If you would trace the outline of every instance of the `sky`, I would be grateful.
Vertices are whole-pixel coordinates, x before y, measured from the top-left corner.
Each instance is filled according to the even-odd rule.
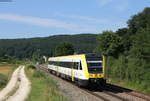
[[[0,39],[6,39],[23,38],[40,37],[44,37],[53,35],[66,34],[70,34],[91,33],[100,33],[106,30],[110,30],[115,31],[120,28],[127,27],[127,26],[126,22],[134,15],[141,11],[146,7],[150,7],[150,0],[11,0],[0,0]]]

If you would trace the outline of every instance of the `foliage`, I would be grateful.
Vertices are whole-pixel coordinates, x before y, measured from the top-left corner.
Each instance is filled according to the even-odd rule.
[[[0,74],[0,88],[6,85],[7,83],[7,76],[6,76],[2,74]]]
[[[40,71],[36,72],[34,72],[33,75],[33,77],[38,78],[46,78],[46,76],[44,72]]]
[[[73,44],[75,52],[92,52],[93,48],[95,48],[96,38],[97,35],[95,34],[78,34],[76,35],[56,35],[42,38],[38,38],[22,39],[1,39],[0,42],[0,58],[2,58],[2,59],[6,56],[7,56],[20,59],[24,59],[29,58],[33,60],[34,61],[40,60],[42,59],[38,57],[48,56],[46,57],[53,56],[54,56],[55,51],[55,47],[61,42],[61,43],[65,42],[69,42]],[[4,61],[6,60],[1,60]]]
[[[147,92],[150,93],[150,84],[149,86],[150,78],[150,52],[150,8],[145,8],[144,11],[137,14],[132,17],[128,22],[128,28],[126,28],[118,29],[115,33],[106,31],[101,34],[97,36],[97,43],[98,43],[96,48],[97,52],[102,53],[105,55],[107,55],[107,72],[108,77],[118,82],[125,82],[129,87],[129,85],[134,88],[142,90]]]
[[[147,29],[143,29],[139,31],[133,39],[134,39],[132,45],[133,43],[131,51],[130,52],[134,54],[132,55],[140,58],[146,58],[144,59],[149,58],[150,54],[149,51],[150,53],[150,28],[145,28]]]
[[[120,28],[122,29],[118,29],[116,32],[117,35],[122,36],[127,34],[128,33],[128,29],[126,28]]]
[[[72,44],[68,42],[65,42],[58,44],[55,49],[55,55],[58,56],[71,55],[74,53],[74,48]]]
[[[110,31],[104,31],[103,33],[98,36],[97,35],[97,39],[98,43],[97,41],[97,46],[95,51],[102,54],[107,55],[115,56],[119,54],[119,51],[117,50],[120,50],[121,44],[120,45],[121,41],[121,37],[120,37],[116,34]]]
[[[127,24],[128,23],[129,30],[127,31],[131,34],[136,34],[139,30],[147,28],[149,25],[150,27],[150,8],[145,8],[144,11],[139,13],[135,15],[129,20],[128,20]]]
[[[26,72],[32,83],[32,86],[31,91],[28,98],[27,97],[26,101],[34,101],[36,98],[36,101],[67,101],[67,99],[63,96],[61,94],[58,89],[57,82],[50,77],[49,76],[49,75],[41,71],[37,71],[30,69],[26,69]]]
[[[27,68],[30,69],[34,69],[35,71],[36,67],[33,65],[28,65]]]

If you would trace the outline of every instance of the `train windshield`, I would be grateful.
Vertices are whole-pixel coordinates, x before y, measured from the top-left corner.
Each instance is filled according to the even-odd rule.
[[[88,66],[92,68],[95,67],[100,67],[102,64],[99,62],[94,63],[90,62],[88,62]]]
[[[95,74],[96,73],[101,73],[102,71],[102,56],[101,56],[97,54],[89,54],[91,55],[87,55],[86,57],[88,69],[88,72],[91,73]]]

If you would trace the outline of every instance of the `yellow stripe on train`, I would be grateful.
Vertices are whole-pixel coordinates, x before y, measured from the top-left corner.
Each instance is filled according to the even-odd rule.
[[[104,77],[104,73],[99,73],[101,74],[89,74],[89,78],[103,78]]]

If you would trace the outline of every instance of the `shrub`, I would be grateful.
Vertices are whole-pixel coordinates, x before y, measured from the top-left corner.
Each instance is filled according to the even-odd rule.
[[[33,73],[33,77],[40,78],[46,78],[46,74],[44,72],[40,71],[36,71]]]
[[[56,81],[52,79],[47,76],[46,75],[46,80],[48,84],[49,85],[54,86],[52,87],[57,88],[57,82]]]
[[[7,76],[6,76],[2,74],[0,74],[0,87],[2,87],[6,85],[7,83]]]
[[[30,69],[35,69],[37,68],[33,65],[28,65],[27,68]]]

